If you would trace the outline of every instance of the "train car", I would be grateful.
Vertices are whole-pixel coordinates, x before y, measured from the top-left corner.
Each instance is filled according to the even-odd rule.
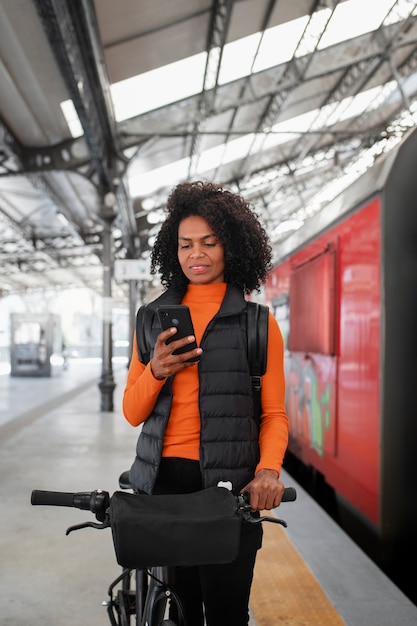
[[[314,217],[275,251],[276,264],[267,281],[265,297],[280,323],[286,345],[287,409],[290,422],[289,460],[297,460],[317,482],[327,485],[334,493],[338,517],[356,539],[367,538],[365,547],[380,564],[412,564],[416,557],[417,514],[416,479],[417,447],[417,130],[408,134],[397,147],[328,205],[319,217]]]

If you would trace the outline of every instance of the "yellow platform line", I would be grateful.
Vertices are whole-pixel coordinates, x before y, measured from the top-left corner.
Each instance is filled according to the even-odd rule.
[[[258,553],[254,574],[250,605],[257,626],[347,626],[329,600],[313,574],[289,539],[284,529],[274,524],[264,523],[263,547]]]

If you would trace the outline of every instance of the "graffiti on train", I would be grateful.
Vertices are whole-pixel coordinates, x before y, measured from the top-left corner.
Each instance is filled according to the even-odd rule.
[[[321,457],[326,453],[334,455],[336,451],[336,387],[335,383],[336,369],[335,358],[319,355],[313,355],[297,353],[292,353],[286,360],[286,378],[287,382],[286,399],[286,407],[290,425],[290,438],[301,439]]]

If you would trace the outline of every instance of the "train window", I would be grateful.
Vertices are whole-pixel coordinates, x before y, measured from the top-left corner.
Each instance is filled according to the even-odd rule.
[[[289,350],[296,351],[329,354],[335,354],[335,303],[336,255],[336,250],[332,247],[293,270],[290,277],[290,321]]]

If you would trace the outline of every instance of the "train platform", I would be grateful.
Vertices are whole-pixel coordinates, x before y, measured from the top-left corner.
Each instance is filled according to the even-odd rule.
[[[0,484],[2,514],[0,518],[0,624],[10,626],[87,624],[91,626],[104,626],[107,622],[106,612],[101,603],[107,599],[107,588],[121,570],[115,560],[110,531],[84,530],[65,535],[67,527],[89,520],[89,515],[82,511],[58,507],[31,507],[30,499],[31,490],[86,491],[101,488],[111,492],[118,489],[118,476],[132,463],[138,431],[130,426],[122,416],[121,401],[127,369],[124,360],[114,362],[114,412],[100,412],[100,392],[98,387],[101,371],[100,360],[83,361],[74,359],[60,376],[49,378],[10,377],[6,366],[0,369]],[[298,497],[296,502],[281,505],[274,513],[288,522],[286,529],[274,524],[264,524],[264,542],[257,561],[251,600],[251,626],[411,626],[417,624],[417,608],[376,566],[288,474],[283,472],[284,484],[297,487]]]

